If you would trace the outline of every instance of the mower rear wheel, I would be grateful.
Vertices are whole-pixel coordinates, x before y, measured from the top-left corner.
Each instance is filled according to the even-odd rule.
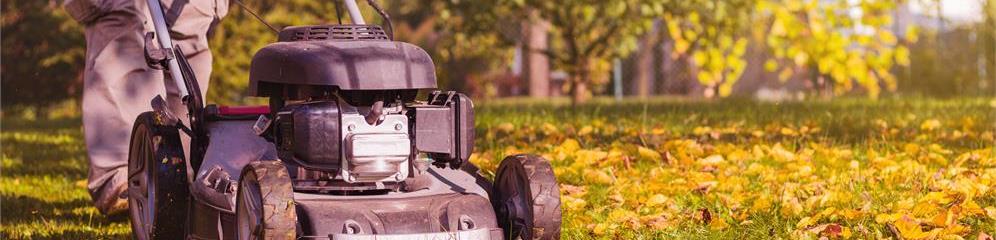
[[[494,183],[493,195],[491,199],[496,212],[498,224],[502,227],[509,239],[560,239],[561,221],[560,194],[558,185],[549,161],[539,156],[521,154],[507,157],[500,163]]]
[[[154,112],[146,112],[139,115],[133,128],[130,143],[128,162],[128,192],[129,212],[133,235],[137,239],[184,239],[189,193],[184,156],[178,129],[174,127],[162,125]]]
[[[241,240],[256,239],[295,239],[297,232],[297,218],[292,185],[287,169],[280,161],[270,160],[252,162],[245,167],[240,178],[236,200],[237,238]]]

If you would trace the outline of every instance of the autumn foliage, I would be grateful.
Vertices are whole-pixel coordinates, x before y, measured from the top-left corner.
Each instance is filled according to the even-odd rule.
[[[996,102],[909,102],[865,103],[849,100],[832,103],[763,104],[735,102],[592,105],[571,112],[545,105],[526,107],[515,105],[485,107],[479,118],[479,150],[471,159],[485,169],[494,169],[503,155],[527,152],[538,153],[552,161],[561,186],[566,238],[629,239],[638,236],[673,238],[828,238],[958,239],[993,233],[996,221],[996,159],[994,144]]]

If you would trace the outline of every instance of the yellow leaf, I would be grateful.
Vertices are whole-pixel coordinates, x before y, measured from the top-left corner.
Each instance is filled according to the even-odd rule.
[[[699,164],[704,165],[709,165],[713,166],[718,165],[724,162],[725,161],[722,155],[721,155],[715,154],[717,155],[711,155],[699,161]]]
[[[549,123],[544,123],[542,128],[544,133],[548,135],[559,132],[558,128],[554,125]]]
[[[507,123],[502,123],[497,126],[498,130],[502,132],[512,132],[514,129],[515,131],[515,126],[513,124],[509,123],[505,122]]]
[[[720,230],[725,229],[730,226],[729,225],[726,221],[718,217],[714,216],[709,223],[710,228],[713,230]]]
[[[904,145],[904,151],[908,154],[909,154],[913,155],[918,153],[920,149],[920,146],[916,144],[912,143],[908,143]]]
[[[798,229],[802,229],[810,226],[814,224],[819,220],[818,218],[810,217],[804,217],[797,223],[796,228]]]
[[[935,119],[931,119],[924,121],[920,126],[921,130],[930,131],[937,129],[941,126],[941,124],[939,120]]]
[[[582,209],[587,206],[587,202],[583,199],[570,196],[566,195],[562,195],[561,199],[564,205],[568,211],[574,211]]]
[[[966,233],[971,230],[967,227],[956,223],[954,223],[943,229],[940,233],[946,236],[944,237],[942,238],[952,239],[956,239],[960,238],[960,235],[962,235]],[[947,236],[949,236],[956,237],[958,238],[948,238]],[[939,229],[934,229],[935,231]]]
[[[652,149],[646,148],[647,147],[638,146],[638,149],[637,147],[639,157],[644,160],[655,161],[660,161],[662,158],[660,153]]]
[[[751,135],[758,138],[766,136],[764,135],[766,134],[762,131],[756,130],[752,132]]]
[[[613,183],[615,181],[614,177],[613,177],[604,171],[598,170],[589,169],[585,169],[584,174],[585,180],[591,183],[608,185]]]
[[[897,220],[903,217],[903,215],[898,213],[891,214],[887,214],[883,213],[884,214],[879,214],[875,216],[875,222],[882,224],[892,222]]]
[[[772,203],[771,200],[766,197],[766,196],[762,195],[762,196],[754,201],[751,207],[751,210],[757,212],[762,212],[770,208]]]
[[[567,139],[560,145],[559,150],[566,153],[573,153],[580,149],[580,144],[577,140],[571,139]]]
[[[591,126],[585,126],[581,128],[578,133],[579,136],[585,136],[591,134],[593,131],[593,127]]]
[[[849,227],[842,227],[841,236],[845,239],[850,239],[853,234]]]
[[[656,206],[664,204],[668,202],[668,198],[665,196],[661,194],[656,194],[646,201],[649,206]]]
[[[930,231],[924,232],[920,225],[915,220],[905,216],[898,220],[893,223],[893,225],[899,232],[901,236],[905,239],[924,239],[935,238],[941,229],[935,229]]]
[[[951,212],[950,210],[945,210],[947,211],[942,211],[938,214],[931,218],[931,219],[928,223],[933,226],[938,227],[945,227],[952,223],[955,219],[953,218],[955,217]]]
[[[598,223],[600,224],[595,224],[592,230],[594,234],[598,235],[602,235],[606,234],[608,229],[609,229],[609,224],[605,223]]]

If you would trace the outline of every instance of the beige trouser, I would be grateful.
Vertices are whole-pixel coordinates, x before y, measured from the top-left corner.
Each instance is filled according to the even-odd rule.
[[[85,138],[90,164],[88,189],[94,203],[101,212],[106,213],[120,207],[126,188],[128,148],[133,123],[140,113],[151,110],[150,100],[160,94],[175,102],[178,97],[178,91],[171,80],[165,81],[163,71],[148,68],[144,56],[144,46],[143,35],[153,29],[147,8],[146,0],[68,0],[65,4],[66,10],[85,27],[86,47],[86,56],[82,105],[82,116]],[[191,65],[201,88],[202,94],[206,94],[213,56],[208,49],[207,33],[228,10],[228,0],[161,0],[165,8],[167,21],[175,44],[183,50]],[[185,112],[178,116],[186,116]]]

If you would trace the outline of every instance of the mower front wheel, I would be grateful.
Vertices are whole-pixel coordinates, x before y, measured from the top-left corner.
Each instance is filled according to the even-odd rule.
[[[297,218],[292,185],[287,169],[280,161],[270,160],[252,162],[245,167],[240,178],[236,200],[237,238],[241,240],[269,239],[296,239],[297,229]]]
[[[491,200],[496,212],[498,224],[502,227],[509,239],[559,239],[561,230],[561,207],[559,187],[549,161],[539,156],[521,154],[507,157],[500,163],[494,183],[494,190]]]
[[[189,197],[189,193],[184,156],[178,128],[171,126],[166,126],[161,122],[162,118],[153,112],[146,112],[139,115],[132,130],[128,159],[128,192],[129,212],[134,239],[184,239],[185,225]]]

